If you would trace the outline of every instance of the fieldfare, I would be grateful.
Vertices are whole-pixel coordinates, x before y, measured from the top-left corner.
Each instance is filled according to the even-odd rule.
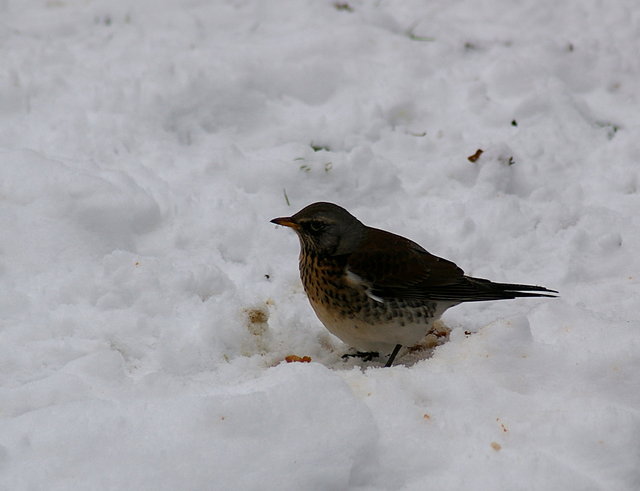
[[[317,316],[329,331],[362,354],[391,353],[385,366],[391,366],[400,348],[414,346],[432,330],[433,324],[446,310],[463,302],[485,301],[526,297],[554,297],[557,292],[540,286],[500,283],[468,276],[454,263],[431,254],[413,241],[386,231],[366,226],[342,207],[326,202],[317,202],[304,208],[292,216],[272,219],[273,223],[294,229],[300,240],[299,270],[304,289]]]

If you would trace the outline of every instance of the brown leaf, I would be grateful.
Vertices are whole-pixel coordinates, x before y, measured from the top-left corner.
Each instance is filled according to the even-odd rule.
[[[479,158],[483,152],[483,150],[481,149],[477,149],[477,151],[472,155],[468,157],[468,160],[473,163],[475,163]]]

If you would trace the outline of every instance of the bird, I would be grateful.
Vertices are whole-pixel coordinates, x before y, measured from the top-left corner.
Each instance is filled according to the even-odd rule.
[[[524,297],[555,297],[558,292],[541,286],[501,283],[465,275],[463,270],[451,261],[435,256],[413,241],[390,232],[365,225],[341,206],[328,202],[316,202],[305,207],[292,216],[275,218],[270,222],[294,229],[300,241],[299,270],[302,283],[309,301],[318,318],[331,333],[356,350],[356,355],[369,360],[381,353],[390,353],[385,366],[390,368],[402,347],[414,347],[433,329],[433,325],[447,309],[464,302],[488,301]]]

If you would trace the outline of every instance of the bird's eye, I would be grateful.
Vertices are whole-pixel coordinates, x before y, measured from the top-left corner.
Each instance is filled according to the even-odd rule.
[[[318,221],[309,221],[308,224],[309,230],[316,233],[322,231],[326,226],[326,224],[322,222]]]

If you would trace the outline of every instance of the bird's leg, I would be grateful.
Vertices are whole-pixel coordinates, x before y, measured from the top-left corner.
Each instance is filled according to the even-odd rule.
[[[373,358],[377,358],[380,354],[377,352],[362,352],[358,351],[355,353],[350,353],[344,354],[341,358],[345,360],[352,357],[355,358],[360,358],[364,361],[367,362],[372,361]]]
[[[395,358],[397,355],[402,346],[403,345],[397,344],[390,355],[385,366],[386,367],[391,367]]]

